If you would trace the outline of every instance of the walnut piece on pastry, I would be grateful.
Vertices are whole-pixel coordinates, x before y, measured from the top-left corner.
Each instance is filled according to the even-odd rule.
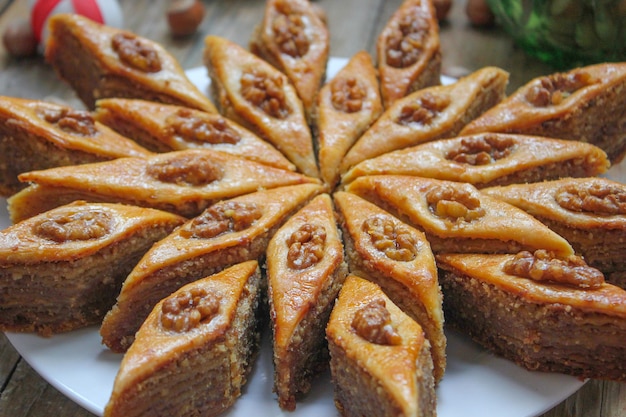
[[[77,14],[59,14],[51,17],[49,21],[49,37],[45,50],[45,59],[54,69],[60,78],[66,81],[89,109],[94,109],[96,99],[114,97],[139,98],[154,101],[181,105],[210,112],[216,112],[215,106],[187,77],[177,60],[160,44],[125,30],[103,25]]]
[[[588,142],[597,146],[604,150],[613,164],[620,162],[626,152],[626,71],[626,63],[604,63],[573,69],[567,72],[557,73],[535,78],[521,87],[498,105],[467,125],[460,133],[463,135],[489,131],[528,134]]]
[[[222,114],[240,124],[274,145],[279,150],[304,174],[311,177],[320,177],[314,152],[311,132],[306,119],[302,103],[288,77],[262,59],[236,44],[224,38],[210,35],[205,38],[204,62],[211,79],[211,89]]]
[[[268,0],[266,4],[263,20],[257,27],[250,41],[250,50],[287,75],[294,86],[303,104],[306,113],[309,117],[315,104],[316,97],[325,77],[330,45],[330,35],[326,23],[320,16],[309,0]]]
[[[379,35],[376,43],[377,59],[377,67],[380,75],[381,91],[384,107],[388,108],[397,100],[415,91],[428,87],[440,84],[441,58],[439,35],[439,26],[434,7],[430,0],[404,0],[402,4],[390,18]]]

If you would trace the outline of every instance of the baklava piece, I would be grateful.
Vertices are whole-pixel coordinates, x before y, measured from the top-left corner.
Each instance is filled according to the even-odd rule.
[[[620,162],[626,151],[626,83],[626,63],[605,63],[574,69],[568,72],[554,74],[535,78],[520,88],[501,103],[466,126],[462,131],[463,135],[481,132],[503,132],[545,136],[571,140],[578,140],[596,145],[604,150],[613,164]]]
[[[607,281],[626,289],[626,185],[604,178],[566,178],[564,179],[533,184],[522,184],[488,188],[484,192],[518,207],[527,212],[568,240],[577,253],[582,256],[589,265],[602,271]]]
[[[490,255],[478,254],[442,254],[437,256],[441,284],[444,292],[444,310],[447,323],[468,335],[489,350],[533,371],[556,372],[586,378],[626,381],[626,291],[605,282],[601,271],[588,266],[579,256],[557,257],[548,251],[541,251],[513,254]]]
[[[380,77],[381,91],[384,107],[388,108],[397,100],[421,89],[440,84],[441,60],[441,55],[439,35],[439,25],[436,17],[436,13],[431,0],[405,0],[390,18],[379,35],[376,43],[377,59],[377,65]]]
[[[522,250],[544,249],[553,251],[561,255],[569,255],[574,253],[573,249],[567,241],[521,209],[481,192],[471,184],[409,176],[382,175],[362,177],[349,184],[345,189],[360,196],[386,210],[407,223],[424,232],[434,253],[516,253]]]
[[[90,201],[117,202],[161,209],[187,217],[193,217],[199,214],[212,203],[258,190],[305,183],[319,183],[317,179],[309,178],[298,173],[275,168],[222,152],[205,149],[195,149],[158,154],[148,158],[121,158],[111,161],[28,172],[20,175],[19,180],[33,184],[8,199],[11,219],[15,222],[63,204],[79,199]]]
[[[211,102],[187,77],[177,60],[159,44],[125,30],[102,25],[78,14],[59,14],[51,17],[49,21],[49,37],[45,49],[45,59],[54,69],[60,78],[69,84],[89,109],[94,109],[96,99],[114,97],[137,98],[166,103],[181,105],[210,112],[216,112],[216,108]]]
[[[454,137],[469,122],[504,99],[506,86],[508,82],[508,73],[496,67],[485,67],[449,85],[436,86],[420,90],[398,100],[382,114],[378,120],[368,129],[348,152],[341,165],[342,172],[363,161],[392,151],[409,147],[433,140]]]
[[[274,387],[281,409],[293,411],[296,407],[296,401],[310,390],[312,380],[328,365],[328,354],[325,339],[325,329],[335,300],[348,272],[347,265],[344,261],[343,246],[335,219],[332,201],[327,193],[318,196],[289,219],[273,236],[268,245],[266,255],[270,313],[273,338]]]
[[[204,63],[208,70],[211,80],[211,89],[222,114],[250,130],[276,147],[305,175],[313,177],[320,177],[314,153],[312,137],[301,100],[287,76],[262,59],[229,40],[216,36],[207,36],[205,40]]]
[[[317,141],[319,165],[322,179],[332,190],[339,179],[339,169],[342,160],[350,148],[381,114],[383,110],[376,71],[370,55],[365,51],[359,51],[348,62],[319,92],[313,127]]]
[[[348,171],[342,178],[342,182],[347,183],[361,176],[370,175],[384,175],[388,174],[417,176],[469,183],[479,188],[516,183],[527,183],[551,180],[567,177],[589,177],[603,174],[608,170],[610,163],[604,151],[592,144],[533,136],[496,133],[480,133],[472,135],[439,140],[392,152],[361,162]]]
[[[444,375],[446,364],[446,338],[444,334],[444,321],[441,292],[438,281],[434,256],[424,234],[376,206],[353,194],[337,191],[334,196],[343,233],[346,255],[351,273],[370,280],[380,286],[393,302],[421,326],[431,346],[435,383],[439,382]]]
[[[65,332],[100,323],[105,314],[113,305],[123,281],[134,266],[155,242],[163,238],[185,221],[181,217],[161,211],[130,206],[77,202],[42,214],[0,231],[0,331],[35,332],[44,336]]]
[[[262,296],[261,273],[256,261],[249,261],[234,266],[214,275],[203,278],[181,288],[157,304],[137,333],[135,342],[124,356],[114,382],[112,394],[104,410],[104,417],[123,417],[200,415],[208,417],[217,416],[232,406],[241,395],[258,352],[260,336],[259,315]]]
[[[268,0],[266,4],[263,20],[254,32],[250,44],[250,51],[257,55],[287,75],[294,86],[303,104],[306,114],[310,115],[315,103],[316,97],[325,77],[330,45],[330,37],[326,22],[319,15],[309,0]]]
[[[95,119],[121,134],[134,140],[151,151],[160,152],[199,148],[207,148],[220,151],[242,157],[281,169],[295,170],[295,166],[290,162],[274,147],[251,132],[217,113],[210,113],[181,106],[163,104],[144,100],[111,98],[98,100],[96,104]]]
[[[0,196],[10,196],[28,185],[18,181],[18,175],[24,172],[61,166],[74,165],[114,159],[127,156],[149,156],[151,152],[94,120],[90,112],[74,109],[68,106],[37,100],[32,100],[0,96]]]
[[[261,191],[214,204],[197,217],[189,221],[152,247],[132,270],[124,282],[116,303],[106,316],[100,329],[104,344],[116,352],[125,352],[132,343],[135,333],[156,303],[182,286],[197,279],[217,272],[236,263],[252,260],[257,260],[262,263],[269,240],[279,227],[296,211],[322,190],[320,185],[305,184]]]
[[[436,399],[430,345],[419,325],[392,302],[376,284],[351,274],[346,279],[332,312],[326,332],[331,358],[330,363],[334,392],[335,404],[342,417],[376,416],[401,417],[436,417]]]

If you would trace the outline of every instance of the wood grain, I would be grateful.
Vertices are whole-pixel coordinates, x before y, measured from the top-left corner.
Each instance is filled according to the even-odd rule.
[[[120,3],[124,11],[125,27],[162,44],[188,69],[202,65],[203,40],[206,35],[213,34],[223,36],[245,46],[260,18],[264,5],[263,0],[205,0],[206,16],[197,33],[186,39],[173,39],[169,34],[164,15],[168,0],[122,0]],[[511,91],[537,76],[555,72],[552,68],[524,54],[499,27],[485,29],[472,27],[465,16],[465,0],[456,0],[447,20],[441,24],[441,39],[444,73],[454,76],[463,75],[488,65],[498,66],[511,73],[509,89]],[[15,351],[4,335],[0,333],[0,417],[92,416],[44,381]],[[320,0],[315,2],[326,11],[331,34],[331,56],[348,57],[360,50],[366,50],[373,54],[376,35],[402,0]],[[19,59],[8,56],[0,45],[0,94],[19,97],[61,100],[80,106],[73,92],[59,80],[41,56]],[[626,417],[626,384],[601,381],[589,381],[575,394],[545,413],[541,417]],[[28,17],[28,1],[0,0],[0,34],[13,20]]]

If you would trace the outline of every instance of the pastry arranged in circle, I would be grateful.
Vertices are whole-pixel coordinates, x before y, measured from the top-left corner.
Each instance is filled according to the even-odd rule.
[[[439,254],[437,259],[444,296],[444,309],[447,323],[460,330],[491,351],[529,370],[564,373],[585,378],[602,378],[626,382],[626,346],[623,342],[626,337],[626,290],[604,282],[602,272],[589,266],[578,256],[559,257],[548,251],[540,250],[533,252],[521,252],[517,254]]]
[[[162,211],[123,205],[75,202],[16,224],[0,232],[0,330],[16,332],[35,332],[44,336],[73,330],[100,323],[106,313],[113,305],[125,278],[144,254],[153,244],[166,236],[184,222],[184,218]]]
[[[329,57],[330,37],[326,21],[321,18],[309,0],[267,0],[264,17],[255,30],[250,41],[250,51],[257,55],[287,75],[294,86],[301,100],[307,115],[311,114],[320,88],[325,78],[327,62]]]
[[[591,177],[603,174],[609,169],[610,164],[604,151],[593,145],[583,142],[563,140],[534,136],[497,133],[482,133],[429,142],[384,154],[378,157],[366,160],[356,165],[342,176],[342,183],[348,183],[359,177],[367,175],[407,175],[470,183],[478,188],[528,182],[538,182],[566,177]]]
[[[221,201],[209,207],[200,215],[189,221],[153,246],[134,267],[125,280],[115,304],[103,320],[100,331],[104,344],[116,352],[125,352],[131,344],[135,333],[156,303],[183,285],[237,263],[252,260],[263,261],[268,241],[279,227],[297,210],[322,191],[322,185],[304,184],[259,191],[235,198]]]
[[[348,272],[348,267],[344,260],[343,245],[335,218],[334,209],[331,198],[328,194],[321,194],[293,215],[270,239],[266,253],[268,292],[271,319],[274,372],[274,389],[281,409],[293,411],[296,407],[296,401],[310,390],[312,380],[329,364],[325,338],[325,329],[335,300]]]
[[[217,113],[210,113],[181,106],[171,105],[136,99],[111,98],[97,100],[94,118],[122,135],[132,139],[153,152],[163,152],[199,148],[207,148],[235,155],[274,167],[294,171],[296,167],[290,162],[275,148],[251,132]]]
[[[212,203],[265,188],[269,189],[288,185],[320,182],[298,173],[275,168],[232,155],[208,149],[193,149],[157,154],[148,158],[121,158],[111,161],[28,172],[20,175],[20,181],[33,183],[9,199],[9,214],[14,222],[77,199],[130,204],[166,210],[187,217],[193,217],[199,214]]]
[[[204,63],[208,70],[211,80],[211,89],[215,100],[222,114],[249,129],[263,139],[271,143],[296,165],[299,171],[310,177],[320,177],[313,148],[312,137],[301,100],[287,76],[262,59],[235,43],[221,37],[208,35],[205,39]]]
[[[514,205],[527,212],[568,240],[577,253],[583,257],[587,264],[602,271],[607,281],[626,289],[626,185],[604,178],[565,178],[558,180],[541,182],[532,184],[512,184],[508,186],[494,187],[483,189],[485,193]]]
[[[567,241],[521,209],[481,192],[470,184],[426,178],[406,176],[383,175],[362,177],[349,184],[345,189],[360,196],[386,210],[425,233],[434,253],[516,253],[520,250],[547,249],[562,255],[573,255],[573,249]]]
[[[388,298],[378,285],[352,274],[346,279],[332,312],[326,332],[331,357],[330,362],[332,379],[335,389],[335,403],[341,416],[354,417],[378,415],[387,416],[415,416],[436,417],[436,397],[429,343],[419,325]]]
[[[78,14],[56,14],[49,19],[49,36],[45,48],[45,58],[60,78],[68,83],[88,108],[93,109],[97,99],[113,97],[136,98],[185,106],[211,112],[216,112],[215,106],[189,79],[176,59],[159,44],[129,31],[100,24]]]
[[[318,155],[321,177],[332,190],[339,180],[341,161],[351,147],[358,139],[378,118],[383,111],[376,69],[369,54],[365,51],[358,51],[334,77],[321,88],[318,97],[313,126],[318,148]]]
[[[164,415],[175,416],[191,415],[216,416],[229,409],[241,394],[259,350],[260,332],[260,313],[263,296],[262,291],[262,275],[257,261],[249,261],[236,265],[210,276],[202,278],[179,289],[159,302],[137,332],[135,341],[123,358],[114,382],[112,394],[104,410],[104,417],[132,417]]]
[[[342,172],[363,161],[392,151],[417,145],[424,142],[453,137],[469,122],[502,100],[508,81],[508,73],[496,67],[486,67],[458,80],[451,84],[424,88],[396,101],[393,105],[389,107],[357,141],[344,158],[341,165]]]
[[[28,185],[18,181],[18,175],[24,172],[62,166],[82,164],[130,156],[149,156],[151,152],[96,121],[89,112],[45,101],[0,96],[0,196],[10,196]]]
[[[397,100],[421,89],[440,84],[441,66],[441,55],[439,35],[439,26],[434,7],[431,0],[404,0],[400,6],[389,19],[377,39],[376,47],[377,57],[377,66],[380,78],[382,99],[385,109],[389,107]]]
[[[587,142],[591,143],[603,149],[613,164],[620,162],[626,152],[626,135],[624,127],[626,120],[626,63],[602,63],[535,78],[518,89],[500,104],[470,123],[461,131],[462,135],[484,132],[503,132],[545,136]]]

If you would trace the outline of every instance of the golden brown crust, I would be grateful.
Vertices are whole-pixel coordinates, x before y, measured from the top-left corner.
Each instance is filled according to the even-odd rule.
[[[341,70],[326,84],[322,88],[318,96],[314,126],[318,143],[318,154],[321,176],[331,189],[335,186],[339,178],[339,168],[342,160],[348,150],[381,114],[383,109],[381,100],[378,80],[375,67],[369,54],[365,51],[360,51],[355,54]]]
[[[323,189],[320,185],[305,184],[297,186],[283,187],[270,190],[260,191],[214,204],[199,216],[191,220],[151,248],[126,278],[116,304],[106,316],[100,330],[104,343],[115,352],[125,351],[132,342],[134,334],[153,306],[161,299],[182,285],[206,275],[214,273],[236,263],[254,259],[261,260],[270,238],[289,216]]]
[[[137,333],[136,341],[124,356],[114,383],[112,394],[103,412],[106,417],[136,417],[148,415],[183,415],[189,410],[207,416],[217,416],[230,407],[241,394],[258,351],[260,337],[258,321],[261,292],[261,274],[257,261],[249,261],[231,267],[221,272],[196,281],[181,288],[157,304]]]
[[[431,1],[419,0],[405,0],[388,21],[378,37],[376,47],[381,86],[381,91],[384,107],[388,108],[397,100],[421,89],[440,84],[441,58],[439,35],[439,26],[436,17],[436,13]]]
[[[578,140],[594,144],[605,151],[612,163],[620,162],[626,150],[626,138],[623,127],[626,119],[626,63],[606,63],[574,69],[563,73],[557,73],[533,79],[521,87],[504,101],[469,124],[461,131],[462,135],[488,131],[538,135],[571,140]]]
[[[348,183],[358,177],[366,175],[410,175],[469,183],[479,188],[516,183],[538,182],[566,177],[587,177],[600,175],[607,171],[610,164],[604,151],[592,144],[533,136],[498,133],[482,133],[439,140],[392,152],[361,162],[348,171],[342,178],[342,183]]]
[[[626,291],[606,283],[595,289],[584,289],[574,286],[549,282],[545,283],[503,272],[507,263],[514,259],[515,255],[445,254],[436,256],[446,304],[444,305],[447,323],[470,335],[487,348],[528,369],[551,372],[559,372],[587,378],[600,378],[624,381],[626,377],[626,366],[623,340],[626,334]]]
[[[311,133],[306,120],[302,103],[288,78],[282,73],[262,59],[229,40],[215,36],[206,36],[205,41],[204,62],[211,78],[211,87],[216,101],[222,113],[274,145],[304,174],[313,177],[320,177],[314,153]]]
[[[0,328],[4,331],[35,332],[47,336],[99,323],[108,309],[112,306],[126,276],[152,244],[166,236],[185,220],[181,217],[161,211],[117,204],[92,204],[77,202],[56,209],[11,226],[0,233],[0,282],[4,290],[0,298]]]
[[[311,382],[321,368],[325,367],[328,361],[324,332],[334,301],[348,272],[347,265],[344,261],[343,246],[335,220],[332,202],[329,194],[321,194],[296,213],[277,231],[268,244],[266,255],[270,313],[273,335],[274,388],[281,408],[293,411],[296,407],[296,399],[309,391]]]
[[[17,178],[20,173],[34,170],[108,160],[128,156],[149,156],[151,152],[94,120],[89,112],[49,102],[0,96],[0,195],[8,196],[26,187],[26,184],[20,183]]]
[[[534,250],[539,249],[552,250],[565,255],[574,253],[568,242],[525,212],[511,205],[481,192],[470,184],[417,177],[385,175],[362,177],[349,184],[346,189],[382,207],[425,233],[434,252],[492,253],[496,252],[515,253],[522,249]]]
[[[132,138],[154,152],[163,152],[199,148],[207,148],[235,155],[274,167],[294,171],[296,167],[270,144],[262,140],[251,132],[217,113],[210,113],[185,107],[165,104],[136,99],[109,98],[97,101],[94,116],[97,120],[123,135]]]
[[[262,21],[255,31],[250,42],[250,50],[286,74],[293,84],[303,104],[306,114],[311,115],[316,97],[325,77],[330,45],[330,37],[326,22],[321,18],[309,0],[271,0],[266,2],[265,13]]]
[[[335,402],[342,415],[347,417],[367,415],[400,416],[434,416],[436,412],[436,399],[432,374],[432,363],[429,351],[429,343],[424,337],[421,327],[412,319],[401,311],[383,292],[376,284],[351,274],[346,280],[332,312],[326,332],[331,354],[331,372],[335,388]],[[387,330],[396,334],[393,344],[371,342],[367,337],[369,331],[384,331],[373,317],[374,323],[360,330],[354,329],[361,327],[355,317],[365,314],[372,308],[372,303],[381,304],[388,315],[388,320],[385,324]]]
[[[439,382],[444,375],[446,364],[446,338],[444,334],[444,319],[442,307],[442,297],[438,282],[434,257],[424,234],[404,223],[385,211],[355,195],[344,192],[336,192],[334,196],[340,218],[346,249],[346,253],[351,273],[367,278],[381,286],[388,296],[423,328],[427,338],[430,342],[433,359],[435,384]]]
[[[122,158],[106,162],[28,172],[20,176],[20,180],[34,183],[9,199],[9,212],[13,221],[18,221],[77,197],[90,201],[120,202],[161,209],[188,217],[198,215],[208,206],[216,201],[252,192],[262,188],[272,188],[295,184],[316,183],[320,181],[297,173],[274,168],[232,155],[208,149],[195,149],[158,154],[148,158]]]
[[[582,255],[588,263],[602,271],[608,281],[626,289],[626,190],[626,185],[604,178],[566,178],[561,180],[549,181],[533,184],[515,184],[504,187],[485,188],[484,192],[518,207],[527,212],[567,239],[578,254]]]
[[[451,84],[422,89],[398,100],[382,114],[378,120],[368,129],[348,152],[341,165],[341,171],[343,172],[358,163],[394,150],[401,149],[437,139],[454,137],[470,121],[502,100],[508,80],[508,73],[496,67],[485,67]]]
[[[69,83],[88,108],[93,109],[97,99],[111,97],[139,98],[161,102],[182,105],[210,112],[216,112],[216,108],[204,94],[188,79],[181,66],[170,53],[157,43],[125,30],[102,25],[77,14],[61,14],[51,17],[49,24],[50,33],[45,52],[46,61],[51,64],[61,79]]]

